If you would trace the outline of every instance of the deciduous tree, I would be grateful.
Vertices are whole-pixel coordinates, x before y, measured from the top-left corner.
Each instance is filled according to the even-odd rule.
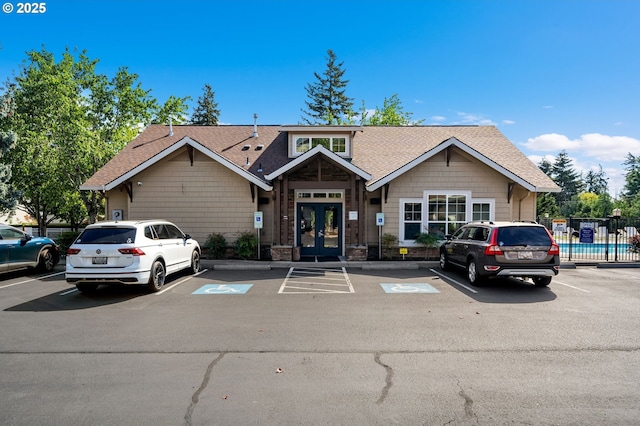
[[[411,118],[413,113],[403,111],[402,103],[398,95],[394,94],[389,98],[384,99],[382,108],[377,107],[371,116],[369,118],[363,102],[361,114],[361,125],[366,126],[400,126],[417,125],[423,122],[425,120],[412,121]]]
[[[11,185],[20,192],[19,206],[37,220],[40,233],[44,234],[49,223],[55,219],[64,219],[76,227],[88,216],[92,223],[103,208],[100,192],[80,192],[78,187],[107,162],[154,119],[163,123],[171,114],[177,124],[186,120],[186,98],[171,97],[161,107],[148,90],[142,89],[138,76],[121,67],[112,79],[95,72],[96,60],[90,59],[84,51],[79,53],[65,50],[60,61],[56,61],[54,55],[44,49],[37,51],[27,52],[27,58],[15,80],[15,113],[7,120],[8,126],[18,136],[15,145],[1,160],[5,165],[11,165]]]
[[[14,211],[17,204],[19,193],[13,189],[10,183],[11,173],[11,169],[10,164],[5,164],[1,163],[2,159],[9,151],[15,147],[17,137],[16,133],[10,130],[9,119],[14,112],[13,91],[11,86],[7,84],[6,90],[0,98],[0,215],[11,213]]]

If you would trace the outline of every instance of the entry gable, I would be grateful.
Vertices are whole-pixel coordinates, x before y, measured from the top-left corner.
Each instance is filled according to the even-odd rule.
[[[317,155],[323,155],[336,163],[341,167],[360,177],[366,181],[370,180],[372,177],[369,173],[355,166],[350,162],[333,152],[327,149],[321,145],[317,145],[311,149],[293,160],[282,167],[267,175],[265,175],[265,179],[271,181],[297,167],[311,158]]]
[[[367,186],[367,191],[374,191],[378,189],[427,160],[440,153],[452,147],[459,149],[488,166],[497,172],[508,178],[530,191],[535,192],[558,192],[560,188],[543,188],[537,187],[506,168],[472,148],[455,137],[451,137],[433,148],[427,151],[413,160],[389,174]]]
[[[178,141],[122,175],[103,186],[87,185],[80,186],[79,190],[96,190],[107,191],[112,189],[132,178],[134,176],[157,163],[182,148],[188,146],[196,150],[234,172],[266,191],[272,191],[272,186],[261,180],[254,175],[235,164],[219,154],[211,150],[187,136]]]

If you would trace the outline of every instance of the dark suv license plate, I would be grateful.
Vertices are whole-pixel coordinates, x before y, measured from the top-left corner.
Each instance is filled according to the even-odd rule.
[[[525,260],[529,260],[533,259],[533,255],[532,251],[522,251],[518,252],[518,259]]]
[[[93,257],[92,260],[92,264],[96,264],[101,265],[107,264],[107,257]]]

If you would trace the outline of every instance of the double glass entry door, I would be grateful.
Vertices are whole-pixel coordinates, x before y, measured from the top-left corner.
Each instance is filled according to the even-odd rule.
[[[301,248],[301,256],[341,256],[342,225],[342,204],[322,204],[300,203],[298,206],[298,219],[299,223],[298,238],[298,244]]]

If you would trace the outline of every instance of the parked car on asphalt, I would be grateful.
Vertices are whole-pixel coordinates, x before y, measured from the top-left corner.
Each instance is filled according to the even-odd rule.
[[[200,270],[200,258],[201,250],[198,242],[183,232],[174,224],[163,220],[148,220],[146,221],[108,221],[88,225],[67,250],[65,277],[68,283],[74,283],[78,290],[85,293],[94,291],[101,284],[146,284],[151,291],[158,292],[164,284],[167,275],[186,269],[195,274]]]
[[[0,273],[21,269],[30,268],[35,268],[43,272],[52,271],[59,261],[59,250],[58,246],[52,239],[45,237],[34,237],[10,225],[0,224]]]
[[[482,222],[469,223],[461,227],[452,235],[447,235],[445,241],[440,248],[439,259],[440,267],[445,270],[452,266],[466,269],[469,282],[475,285],[490,277],[512,277],[531,278],[536,286],[544,287],[549,285],[553,276],[558,275],[560,262],[559,258],[560,250],[549,231],[542,225],[532,222]]]

